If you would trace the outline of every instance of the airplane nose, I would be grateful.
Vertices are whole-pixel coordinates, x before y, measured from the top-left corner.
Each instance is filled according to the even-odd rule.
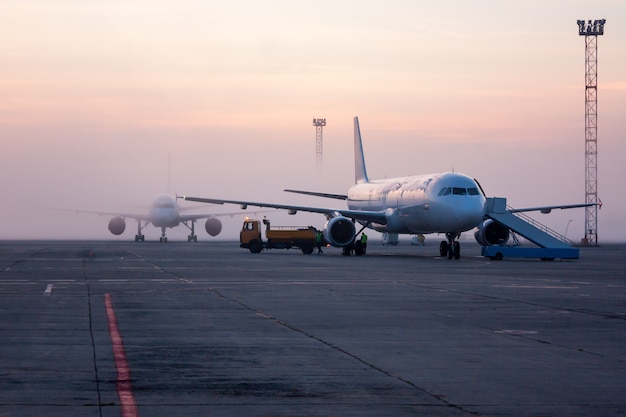
[[[450,208],[456,221],[456,226],[457,230],[462,231],[469,230],[477,226],[481,222],[484,217],[485,204],[484,199],[468,199],[462,203],[456,204]]]

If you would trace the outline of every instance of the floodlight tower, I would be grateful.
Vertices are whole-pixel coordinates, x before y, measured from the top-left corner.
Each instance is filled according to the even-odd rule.
[[[323,127],[326,126],[326,119],[319,119],[313,118],[313,124],[316,128],[316,157],[317,169],[321,169],[322,165],[323,149]]]
[[[585,67],[586,71],[585,80],[585,162],[585,189],[586,203],[598,203],[597,186],[597,37],[604,34],[605,19],[591,21],[578,20],[579,36],[585,36]],[[585,207],[585,234],[581,243],[584,245],[597,246],[597,229],[598,205]]]

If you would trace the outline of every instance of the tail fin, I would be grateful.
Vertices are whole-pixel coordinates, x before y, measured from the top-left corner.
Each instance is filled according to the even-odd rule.
[[[358,117],[354,117],[354,141],[355,163],[355,183],[370,182],[367,175],[362,144],[359,124]]]

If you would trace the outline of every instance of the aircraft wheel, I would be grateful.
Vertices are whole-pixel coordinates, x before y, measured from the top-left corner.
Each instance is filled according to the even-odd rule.
[[[453,246],[454,248],[454,259],[458,260],[460,257],[460,242],[456,241],[458,242],[454,242]]]
[[[448,254],[449,250],[449,246],[447,242],[445,241],[441,241],[439,250],[440,252],[440,256],[442,257],[446,257]]]

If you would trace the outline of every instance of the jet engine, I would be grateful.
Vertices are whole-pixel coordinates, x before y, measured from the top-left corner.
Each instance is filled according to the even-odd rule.
[[[115,235],[121,235],[125,230],[126,225],[125,220],[121,217],[118,216],[111,219],[108,224],[108,228],[111,233]]]
[[[324,226],[323,233],[325,240],[331,245],[335,247],[343,247],[353,242],[356,232],[354,221],[346,217],[340,216],[338,217],[334,217],[328,220]]]
[[[507,244],[510,234],[509,229],[501,224],[494,221],[494,220],[489,219],[479,224],[478,229],[475,233],[475,238],[478,243],[483,246],[502,245]]]
[[[220,220],[214,217],[211,217],[206,220],[205,227],[206,232],[213,237],[218,235],[221,232],[222,228],[222,224]]]

